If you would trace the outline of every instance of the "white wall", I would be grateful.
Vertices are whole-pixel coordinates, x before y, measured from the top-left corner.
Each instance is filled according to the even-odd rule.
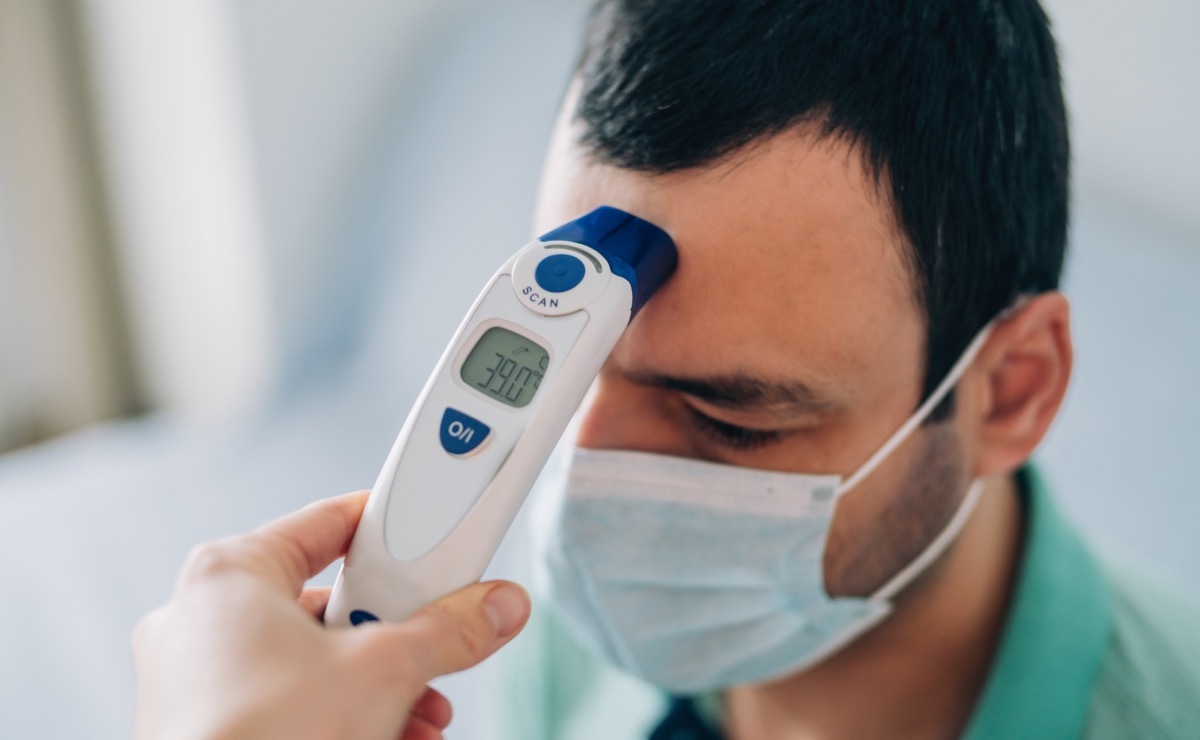
[[[283,343],[291,345],[304,333],[305,302],[320,296],[328,265],[338,257],[338,239],[345,239],[348,225],[343,221],[354,199],[361,198],[362,174],[370,169],[368,159],[383,146],[404,90],[429,72],[414,66],[414,62],[439,35],[442,25],[472,0],[349,0],[332,4],[323,0],[252,0],[233,4],[259,191],[267,253],[273,269],[272,284]]]
[[[1190,236],[1193,243],[1200,245],[1200,47],[1200,4],[1194,0],[1145,0],[1135,3],[1112,0],[1043,0],[1059,41],[1072,126],[1075,182],[1081,198],[1098,198],[1117,201]]]
[[[186,418],[212,420],[228,417],[263,391],[275,360],[271,307],[266,295],[261,221],[233,23],[228,4],[209,0],[176,0],[148,3],[137,0],[82,0],[114,227],[140,373],[150,404]]]
[[[319,292],[328,260],[336,260],[336,240],[354,181],[379,138],[403,80],[416,73],[410,63],[440,21],[462,4],[459,0],[352,0],[335,4],[313,0],[179,0],[148,4],[135,0],[83,0],[117,233],[139,365],[152,405],[191,420],[214,420],[235,414],[270,390],[289,342],[303,332],[304,303]]]

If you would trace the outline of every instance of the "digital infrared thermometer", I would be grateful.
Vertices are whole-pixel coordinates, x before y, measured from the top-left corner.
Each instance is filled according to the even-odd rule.
[[[615,208],[601,207],[532,241],[510,258],[487,284],[458,329],[412,409],[380,473],[334,587],[325,615],[326,625],[343,626],[378,620],[401,621],[424,605],[479,580],[528,493],[607,356],[638,310],[673,272],[678,257],[672,239],[659,227]]]

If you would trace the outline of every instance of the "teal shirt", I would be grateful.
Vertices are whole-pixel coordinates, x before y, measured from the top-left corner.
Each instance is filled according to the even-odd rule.
[[[1057,510],[1042,478],[1032,470],[1021,476],[1026,524],[1025,547],[1006,627],[989,677],[964,736],[970,740],[999,738],[1200,739],[1200,606],[1140,573],[1097,559]],[[513,650],[502,656],[511,677],[503,711],[509,720],[509,738],[524,740],[632,740],[648,737],[664,716],[669,702],[662,692],[590,656],[545,616],[539,613]],[[710,696],[697,702],[701,713],[719,736],[719,702]]]

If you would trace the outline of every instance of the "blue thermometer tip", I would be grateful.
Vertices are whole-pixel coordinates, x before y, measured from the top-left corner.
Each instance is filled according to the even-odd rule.
[[[540,241],[570,241],[586,245],[601,253],[608,261],[614,273],[628,281],[632,288],[633,295],[631,319],[673,272],[678,260],[676,247],[670,236],[658,226],[614,207],[602,206],[541,236]]]

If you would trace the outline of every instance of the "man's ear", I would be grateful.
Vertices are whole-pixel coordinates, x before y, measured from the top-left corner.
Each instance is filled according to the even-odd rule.
[[[1011,473],[1025,463],[1044,436],[1059,410],[1068,386],[1073,364],[1069,303],[1061,293],[1051,291],[1026,300],[998,322],[980,354],[977,366],[981,399],[978,440],[979,446],[975,475],[986,476]]]

